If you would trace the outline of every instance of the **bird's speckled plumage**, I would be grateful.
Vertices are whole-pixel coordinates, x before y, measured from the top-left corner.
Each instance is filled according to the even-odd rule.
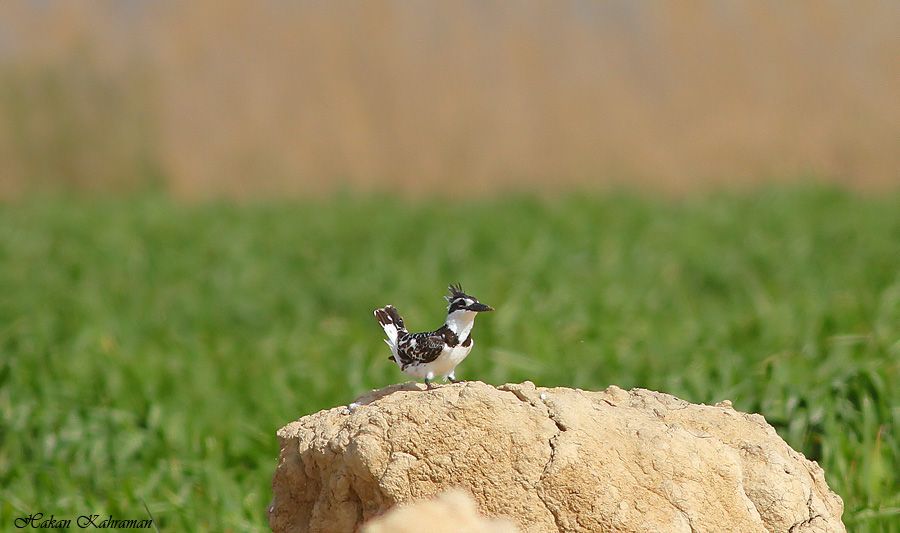
[[[377,310],[373,313],[388,337],[385,341],[391,349],[392,354],[389,358],[397,363],[402,371],[412,376],[425,379],[427,384],[436,377],[445,377],[455,382],[455,367],[467,357],[474,344],[471,332],[477,312],[493,311],[491,307],[481,303],[474,297],[463,292],[462,288],[458,284],[449,286],[450,295],[445,297],[448,301],[448,316],[444,325],[434,331],[409,334],[399,313],[391,304]]]

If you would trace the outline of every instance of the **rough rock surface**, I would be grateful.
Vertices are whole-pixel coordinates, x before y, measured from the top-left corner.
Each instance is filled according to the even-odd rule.
[[[430,533],[518,533],[518,530],[513,523],[505,519],[483,517],[479,515],[476,504],[470,495],[460,489],[452,489],[438,495],[434,498],[395,507],[385,514],[366,523],[361,529],[361,533],[420,533],[426,529]]]
[[[473,495],[483,515],[510,517],[523,531],[714,532],[843,532],[841,499],[829,490],[820,467],[789,447],[759,415],[736,412],[728,401],[712,406],[690,404],[669,395],[641,389],[626,391],[613,386],[599,393],[565,388],[537,388],[529,382],[494,387],[477,381],[422,390],[423,386],[409,383],[372,392],[350,406],[321,411],[289,424],[278,432],[282,448],[273,481],[274,498],[269,511],[270,526],[277,532],[349,532],[397,504],[427,498],[451,487],[463,487]]]

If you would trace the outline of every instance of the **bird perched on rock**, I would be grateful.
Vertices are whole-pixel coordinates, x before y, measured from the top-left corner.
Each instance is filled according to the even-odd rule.
[[[493,311],[493,308],[480,302],[473,296],[464,293],[460,284],[449,286],[449,295],[444,297],[448,300],[448,315],[444,325],[432,332],[409,333],[404,325],[403,319],[395,308],[389,305],[374,311],[375,316],[388,337],[385,341],[391,349],[392,355],[388,358],[395,361],[402,371],[411,376],[424,379],[427,387],[431,387],[431,381],[437,377],[443,377],[454,383],[459,382],[455,377],[455,368],[469,355],[474,343],[471,333],[476,315],[480,312]]]

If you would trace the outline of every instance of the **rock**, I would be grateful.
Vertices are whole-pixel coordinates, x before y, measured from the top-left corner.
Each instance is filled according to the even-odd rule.
[[[362,526],[361,533],[421,533],[425,523],[429,533],[516,533],[519,531],[512,522],[504,519],[490,519],[480,516],[476,505],[471,496],[459,489],[451,489],[431,499],[409,504],[400,505]]]
[[[510,518],[524,531],[803,532],[843,532],[841,499],[829,490],[820,467],[789,447],[760,415],[740,413],[724,402],[714,406],[691,404],[669,395],[641,389],[626,391],[613,386],[599,393],[565,388],[537,388],[529,382],[494,387],[477,381],[423,390],[425,386],[409,383],[374,391],[351,405],[311,414],[278,430],[282,450],[273,481],[274,499],[269,511],[270,526],[277,532],[349,532],[398,504],[424,499],[452,487],[462,487],[473,495],[482,514]]]

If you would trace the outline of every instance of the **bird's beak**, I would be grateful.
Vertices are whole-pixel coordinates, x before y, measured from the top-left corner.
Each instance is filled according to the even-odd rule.
[[[479,302],[477,302],[468,307],[469,310],[477,312],[484,312],[495,311],[492,307]]]

